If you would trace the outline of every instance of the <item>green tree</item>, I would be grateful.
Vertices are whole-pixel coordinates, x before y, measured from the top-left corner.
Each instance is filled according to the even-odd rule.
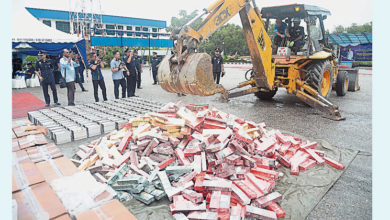
[[[171,24],[166,28],[168,32],[171,32],[176,29],[180,29],[192,19],[198,16],[198,10],[196,10],[192,12],[189,14],[184,10],[180,10],[179,12],[179,16],[177,17],[172,17],[171,20]],[[190,25],[193,29],[198,29],[203,19],[199,18]]]
[[[199,45],[199,52],[205,52],[209,54],[213,54],[216,47],[223,49],[225,55],[233,55],[237,54],[242,56],[249,55],[249,51],[244,33],[242,27],[234,24],[226,24],[219,29],[215,32],[206,40]]]
[[[334,29],[333,33],[345,33],[343,32],[349,33],[366,32],[372,33],[372,22],[369,22],[362,25],[359,25],[355,23],[352,23],[352,25],[347,27],[345,27],[341,25],[336,26],[335,31]]]

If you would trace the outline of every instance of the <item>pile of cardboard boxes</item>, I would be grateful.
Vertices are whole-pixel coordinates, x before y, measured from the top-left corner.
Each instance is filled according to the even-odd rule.
[[[106,219],[116,219],[121,218],[136,219],[118,200],[113,199],[116,194],[108,185],[97,182],[88,172],[80,172],[71,160],[63,155],[57,146],[52,143],[48,143],[44,135],[46,131],[43,127],[32,125],[27,119],[21,120],[13,121],[12,136],[12,149],[13,153],[12,164],[12,192],[14,215],[14,219],[59,219],[63,220],[68,219],[96,219],[97,215]],[[89,195],[76,193],[81,191],[88,192]],[[83,200],[80,199],[80,194],[84,196]],[[88,187],[88,191],[84,189]]]
[[[144,203],[149,204],[166,196],[171,202],[170,209],[175,219],[240,219],[246,217],[266,219],[275,219],[284,217],[285,213],[278,203],[283,198],[282,194],[274,190],[277,183],[284,175],[277,170],[281,166],[289,167],[292,175],[297,175],[314,166],[323,166],[327,164],[338,169],[344,169],[344,165],[326,156],[324,151],[317,150],[317,143],[301,139],[282,133],[277,130],[267,129],[264,123],[255,123],[204,105],[185,105],[179,102],[167,104],[155,113],[151,112],[132,119],[119,130],[110,133],[86,145],[81,145],[73,160],[79,170],[88,171],[101,183],[106,183],[116,190],[130,193],[137,199]]]

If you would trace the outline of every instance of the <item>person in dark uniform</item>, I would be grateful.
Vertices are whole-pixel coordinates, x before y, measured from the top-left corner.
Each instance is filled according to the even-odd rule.
[[[53,95],[54,103],[55,106],[59,106],[57,94],[54,78],[53,72],[53,68],[52,63],[47,60],[46,57],[46,53],[41,51],[40,51],[38,55],[40,56],[41,60],[37,62],[36,67],[35,66],[36,71],[35,72],[39,79],[40,80],[44,95],[46,106],[46,107],[50,106],[50,97],[48,91],[48,86],[50,86]]]
[[[84,69],[84,65],[81,58],[80,57],[79,53],[77,54],[75,59],[78,61],[76,62],[80,65],[77,67],[75,67],[75,76],[76,74],[75,82],[79,84],[79,85],[82,90],[82,92],[87,92],[87,91],[84,87],[82,83],[83,83],[83,79],[81,79],[82,74],[83,76]]]
[[[80,53],[78,53],[77,58],[79,62],[78,63],[80,64],[79,75],[80,73],[79,78],[82,84],[83,82],[84,84],[84,75],[85,65],[84,67],[82,57]]]
[[[137,72],[140,72],[141,70],[136,57],[134,56],[134,52],[130,51],[129,47],[126,51],[126,55],[125,60],[126,66],[128,70],[128,74],[126,75],[127,85],[127,89],[128,97],[130,97],[135,96],[135,92],[137,80]]]
[[[151,66],[150,64],[149,70],[152,70],[153,78],[154,82],[153,85],[156,85],[157,83],[157,73],[158,69],[157,64],[158,66],[161,61],[162,60],[158,57],[157,56],[157,52],[153,52],[153,57],[151,61]]]
[[[31,79],[33,75],[37,74],[35,73],[35,69],[30,61],[28,64],[27,62],[27,68],[28,68],[26,72],[25,73],[25,79]]]
[[[103,76],[101,70],[101,68],[104,68],[104,63],[99,59],[95,53],[91,53],[90,56],[90,61],[88,65],[89,69],[91,69],[92,80],[93,84],[94,94],[95,101],[97,102],[99,101],[98,92],[98,85],[101,88],[104,101],[107,101],[106,88]]]
[[[133,53],[134,58],[136,62],[135,63],[137,72],[136,77],[137,75],[137,84],[136,82],[137,89],[142,89],[141,85],[141,81],[142,65],[142,61],[140,57],[138,57],[138,51],[136,50],[134,50]]]
[[[215,80],[217,84],[219,84],[221,75],[222,72],[222,78],[224,74],[224,72],[223,59],[219,52],[221,52],[219,48],[216,48],[215,51],[215,56],[213,56],[211,62],[213,66],[213,74],[214,80]]]
[[[304,29],[300,24],[301,21],[300,18],[294,18],[292,19],[293,23],[293,26],[287,29],[286,34],[287,38],[288,36],[292,42],[294,42],[292,46],[292,50],[295,54],[296,53],[304,46],[304,38],[305,34]]]
[[[22,59],[18,58],[16,54],[13,54],[12,65],[13,65],[12,78],[15,78],[16,74],[16,71],[18,71],[22,70]]]

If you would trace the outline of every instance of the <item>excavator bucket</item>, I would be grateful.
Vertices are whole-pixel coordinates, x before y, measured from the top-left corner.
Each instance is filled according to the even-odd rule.
[[[189,94],[203,96],[208,96],[213,95],[219,93],[227,93],[228,91],[221,85],[219,85],[214,82],[212,70],[211,58],[208,54],[204,53],[192,53],[187,56],[184,63],[180,63],[173,61],[173,55],[167,55],[162,61],[158,69],[158,81],[161,87],[165,90],[169,92],[176,93]]]

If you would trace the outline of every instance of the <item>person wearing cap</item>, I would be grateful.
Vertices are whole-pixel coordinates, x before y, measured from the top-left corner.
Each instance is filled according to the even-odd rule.
[[[36,64],[35,68],[35,72],[39,79],[40,80],[43,91],[46,107],[50,106],[50,97],[48,92],[48,88],[50,85],[50,89],[51,88],[55,106],[59,106],[60,104],[58,101],[57,93],[56,88],[53,71],[54,68],[51,62],[47,60],[45,52],[40,51],[38,55],[39,55],[40,59]]]
[[[75,85],[75,77],[76,79],[75,71],[75,67],[79,67],[79,64],[74,61],[73,60],[73,52],[69,53],[68,49],[64,49],[62,53],[63,57],[60,60],[60,68],[62,77],[64,77],[66,82],[67,90],[68,104],[69,106],[73,106],[75,105],[74,101]]]
[[[126,52],[126,57],[125,55],[124,61],[126,65],[128,72],[126,73],[127,89],[127,93],[128,97],[132,97],[135,96],[136,85],[137,81],[137,71],[140,71],[140,66],[135,64],[137,64],[137,61],[134,55],[134,52],[129,49],[131,48],[127,48],[125,52]]]
[[[114,91],[115,99],[119,99],[119,86],[121,86],[122,92],[122,98],[125,98],[126,96],[126,81],[123,76],[123,71],[125,68],[125,67],[122,63],[121,59],[120,58],[120,54],[118,50],[115,50],[113,53],[114,57],[111,61],[110,63],[110,67],[112,72],[112,77],[114,84]]]
[[[94,97],[96,102],[100,101],[99,100],[98,93],[98,85],[101,88],[104,101],[107,101],[106,88],[103,76],[101,70],[101,68],[104,68],[104,62],[99,59],[95,53],[90,53],[90,61],[88,65],[89,69],[91,69],[92,83],[93,81]]]
[[[136,50],[134,50],[133,53],[134,58],[136,62],[135,62],[137,73],[136,72],[137,79],[136,83],[137,89],[142,89],[141,85],[141,81],[142,65],[142,61],[140,57],[138,57],[138,51]]]
[[[221,75],[221,72],[224,76],[224,72],[223,59],[221,55],[220,56],[220,52],[221,52],[219,48],[216,48],[215,50],[215,54],[212,58],[211,62],[213,66],[213,72],[214,82],[215,80],[217,84],[219,84]]]
[[[294,25],[287,29],[286,34],[287,37],[290,38],[291,42],[293,42],[292,46],[292,50],[295,54],[296,53],[304,46],[304,38],[305,32],[304,34],[304,29],[300,24],[301,21],[300,18],[293,18],[292,20],[293,24]]]
[[[151,62],[151,66],[150,64],[149,70],[152,70],[153,78],[154,82],[153,85],[156,85],[157,83],[157,77],[158,65],[160,64],[161,60],[157,55],[157,52],[153,52],[153,56]]]

